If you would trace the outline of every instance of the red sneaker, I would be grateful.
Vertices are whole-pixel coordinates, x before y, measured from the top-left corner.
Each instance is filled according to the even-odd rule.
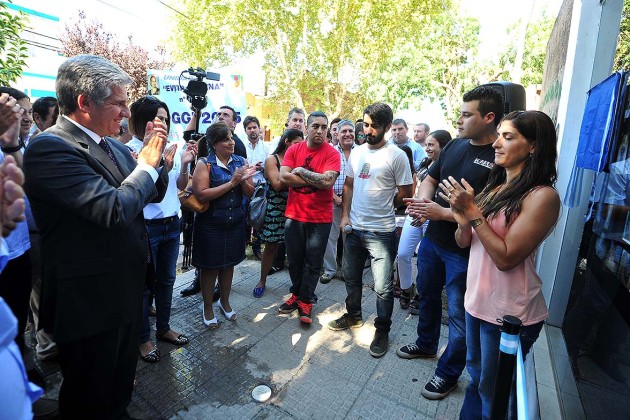
[[[299,308],[298,307],[299,296],[292,294],[290,298],[278,308],[279,312],[285,314],[291,313],[292,312]]]
[[[311,313],[313,304],[309,303],[305,303],[301,301],[298,301],[297,303],[300,323],[301,322],[307,324],[311,324],[312,322]]]

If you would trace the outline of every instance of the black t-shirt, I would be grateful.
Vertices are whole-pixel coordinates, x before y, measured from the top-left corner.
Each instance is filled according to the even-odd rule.
[[[468,139],[454,139],[445,146],[436,162],[429,169],[428,174],[439,182],[452,175],[459,183],[463,177],[474,189],[476,195],[486,186],[490,170],[494,165],[494,150],[491,144],[480,146],[472,145]],[[468,254],[469,248],[462,249],[457,245],[454,236],[457,227],[457,223],[445,221],[430,221],[426,233],[427,237],[440,246],[464,255]],[[443,207],[449,207],[449,203],[436,194],[435,201]]]

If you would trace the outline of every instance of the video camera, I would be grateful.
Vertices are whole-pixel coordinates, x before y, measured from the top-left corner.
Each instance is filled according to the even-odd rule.
[[[191,103],[195,115],[200,116],[200,111],[207,106],[207,99],[206,95],[208,90],[208,86],[204,79],[216,81],[220,81],[220,73],[208,72],[201,68],[194,69],[192,67],[181,72],[179,81],[180,87],[186,95],[186,99]],[[203,136],[199,132],[199,123],[200,118],[196,118],[195,125],[195,130],[191,137],[196,140]],[[185,89],[181,86],[181,77],[187,73],[189,81]],[[194,77],[195,79],[189,78]]]

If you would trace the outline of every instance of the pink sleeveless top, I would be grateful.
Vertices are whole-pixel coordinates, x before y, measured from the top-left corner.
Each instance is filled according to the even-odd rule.
[[[534,252],[519,265],[508,271],[501,271],[497,268],[473,229],[467,278],[467,288],[464,300],[464,305],[467,312],[477,318],[495,324],[505,315],[517,316],[525,325],[531,325],[547,319],[548,313],[541,288],[542,282],[534,267]],[[502,213],[491,219],[486,221],[494,232],[503,239],[508,231],[505,225],[505,217]]]

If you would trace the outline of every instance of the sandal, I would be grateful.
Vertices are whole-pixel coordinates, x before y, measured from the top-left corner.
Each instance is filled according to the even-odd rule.
[[[230,311],[229,312],[224,309],[220,301],[219,300],[218,305],[220,311],[227,320],[232,321],[236,321],[237,315],[235,311],[234,310]]]
[[[155,363],[161,360],[161,354],[158,348],[157,347],[145,355],[140,355],[143,360],[148,363]]]
[[[253,290],[253,296],[256,298],[260,298],[264,295],[265,289],[264,285],[263,287],[255,287]]]
[[[157,339],[160,341],[164,341],[179,346],[184,345],[189,343],[189,341],[188,337],[184,334],[180,334],[175,338],[169,338],[165,337],[165,334],[156,334]]]

